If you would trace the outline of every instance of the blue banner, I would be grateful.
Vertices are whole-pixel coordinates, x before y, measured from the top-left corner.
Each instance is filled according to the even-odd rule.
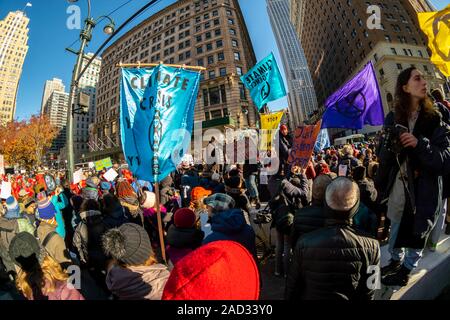
[[[286,96],[286,92],[283,80],[273,53],[271,54],[258,63],[246,74],[241,77],[241,80],[250,91],[251,97],[253,101],[259,110],[267,103],[281,98]]]
[[[326,110],[323,116],[322,124],[322,128],[336,128],[361,129],[366,125],[378,126],[384,124],[384,114],[381,95],[372,62],[370,62],[353,78],[347,82],[337,91],[326,100],[325,104]]]
[[[319,133],[314,149],[317,152],[319,152],[331,146],[327,129],[322,129]]]
[[[120,121],[122,146],[125,157],[130,169],[139,179],[154,182],[159,182],[169,175],[175,169],[190,146],[193,125],[194,109],[199,89],[200,77],[199,73],[180,68],[176,68],[160,65],[151,69],[122,69],[121,92],[121,103]],[[157,179],[154,173],[158,173]]]

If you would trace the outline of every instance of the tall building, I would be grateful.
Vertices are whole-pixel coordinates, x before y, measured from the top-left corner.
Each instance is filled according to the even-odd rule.
[[[303,46],[308,64],[311,70],[319,104],[322,108],[327,98],[371,60],[374,63],[386,115],[393,106],[397,77],[401,71],[411,66],[415,66],[424,73],[430,88],[442,87],[444,80],[431,62],[427,49],[427,39],[418,26],[417,11],[432,10],[427,1],[421,0],[393,0],[376,2],[348,0],[325,0],[313,1],[291,0],[291,19]],[[371,4],[379,6],[381,13],[380,29],[368,29],[369,15],[366,11]]]
[[[311,76],[303,49],[301,46],[294,28],[290,20],[290,11],[289,0],[267,0],[267,8],[272,27],[282,59],[289,91],[288,97],[289,99],[289,116],[291,124],[294,128],[304,123],[317,109],[317,101]]]
[[[62,81],[63,80],[56,78],[51,79],[53,80],[47,80],[44,87],[43,95],[41,105],[41,114],[43,114],[46,105],[48,100],[53,92],[56,91],[65,92],[65,86]]]
[[[99,84],[97,88],[97,101],[96,118],[93,137],[100,150],[90,153],[90,159],[98,159],[109,155],[116,159],[123,159],[119,135],[119,102],[120,68],[116,67],[116,63],[157,63],[161,61],[167,64],[202,66],[208,68],[202,75],[200,87],[195,109],[195,121],[203,123],[203,129],[216,128],[256,127],[257,111],[248,93],[239,77],[244,74],[257,62],[240,7],[237,0],[180,0],[153,15],[121,37],[103,53]]]
[[[74,147],[74,158],[76,163],[83,162],[88,153],[95,150],[93,147],[90,151],[89,145],[93,145],[90,143],[89,126],[90,124],[94,123],[95,119],[96,103],[96,92],[99,79],[101,64],[102,63],[101,58],[95,58],[81,78],[79,84],[80,90],[90,96],[89,108],[87,114],[75,114],[73,123]],[[86,54],[81,67],[84,68],[87,63],[92,57],[93,53]]]
[[[51,147],[48,153],[47,160],[53,160],[57,159],[60,149],[64,147],[66,143],[66,135],[67,115],[67,111],[69,99],[69,94],[65,92],[59,91],[53,91],[46,103],[43,114],[47,115],[50,120],[50,124],[54,126],[58,129],[58,134],[53,142]]]
[[[0,21],[0,125],[3,125],[13,120],[15,114],[17,94],[23,65],[28,49],[28,28],[29,18],[21,11],[9,12],[5,19]]]

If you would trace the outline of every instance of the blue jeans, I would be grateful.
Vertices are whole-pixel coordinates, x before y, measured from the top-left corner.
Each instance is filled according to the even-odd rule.
[[[258,187],[257,189],[256,180],[256,176],[255,174],[251,174],[248,178],[245,179],[246,186],[249,192],[249,196],[252,198],[259,198]]]
[[[400,226],[400,223],[395,223],[391,222],[391,228],[389,242],[389,250],[392,259],[396,261],[400,261],[404,260],[403,265],[410,270],[411,270],[417,267],[418,263],[421,258],[423,253],[423,249],[403,248],[394,248],[397,238]]]

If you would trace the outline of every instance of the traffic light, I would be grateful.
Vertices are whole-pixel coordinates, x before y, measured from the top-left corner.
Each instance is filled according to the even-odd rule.
[[[90,100],[90,95],[83,92],[80,92],[78,102],[79,100],[79,110],[80,110],[82,114],[86,114],[89,112]]]

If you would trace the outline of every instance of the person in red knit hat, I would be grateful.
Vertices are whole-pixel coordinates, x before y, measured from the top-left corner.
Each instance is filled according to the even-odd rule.
[[[167,252],[170,259],[174,265],[185,256],[194,250],[201,246],[204,236],[204,232],[196,228],[197,218],[195,212],[188,208],[181,208],[176,211],[174,215],[174,223],[169,228],[167,234]]]
[[[258,300],[260,292],[260,280],[258,269],[252,255],[243,246],[236,242],[230,241],[215,241],[199,248],[183,258],[176,264],[165,286],[162,297],[163,300]]]

